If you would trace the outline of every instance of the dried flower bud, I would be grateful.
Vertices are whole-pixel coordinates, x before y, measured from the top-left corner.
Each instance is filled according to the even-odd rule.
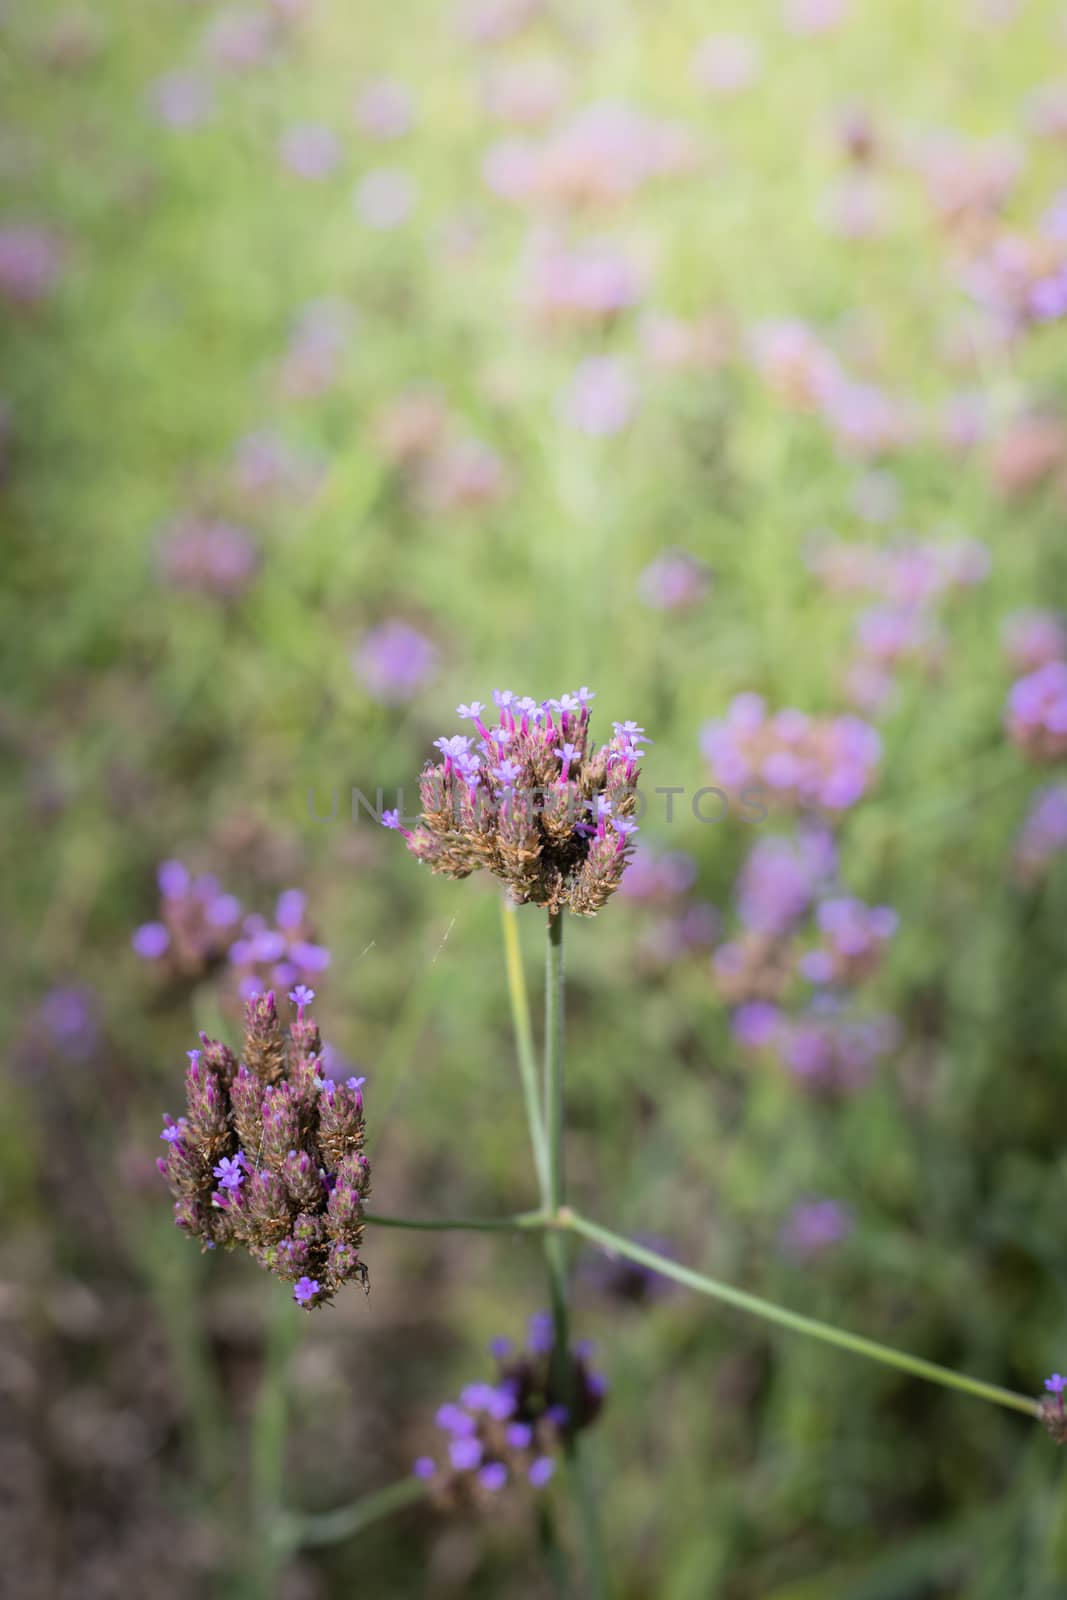
[[[301,986],[290,996],[299,1013],[285,1037],[273,993],[248,1001],[241,1063],[222,1043],[202,1037],[203,1050],[192,1051],[186,1079],[187,1114],[176,1122],[167,1116],[162,1136],[168,1152],[157,1164],[175,1196],[175,1223],[209,1247],[243,1245],[263,1267],[294,1284],[294,1300],[307,1309],[329,1302],[341,1284],[356,1278],[366,1287],[366,1269],[359,1254],[363,1233],[362,1204],[370,1188],[370,1166],[362,1151],[364,1136],[362,1078],[338,1086],[318,1076],[321,1041],[316,1024],[305,1014],[314,994]]]

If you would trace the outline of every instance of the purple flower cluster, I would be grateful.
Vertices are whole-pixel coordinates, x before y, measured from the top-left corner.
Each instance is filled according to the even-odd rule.
[[[843,1241],[852,1231],[854,1225],[852,1216],[847,1207],[831,1198],[799,1200],[792,1208],[781,1232],[781,1246],[784,1253],[797,1260],[806,1260]]]
[[[216,519],[186,515],[178,518],[160,536],[157,553],[160,574],[164,581],[175,588],[224,600],[235,600],[246,590],[256,574],[260,563],[259,549],[249,533],[236,525]]]
[[[1032,760],[1039,762],[1057,761],[1067,754],[1067,662],[1054,659],[1018,680],[1011,688],[1005,712],[1005,720],[1009,735]]]
[[[1006,656],[1012,667],[1021,672],[1032,672],[1052,661],[1067,659],[1067,623],[1061,613],[1035,608],[1014,612],[1005,618],[1001,627],[1001,641]]]
[[[331,963],[331,951],[314,940],[307,918],[307,898],[300,890],[290,889],[283,892],[277,899],[273,925],[257,913],[245,917],[241,925],[241,936],[230,945],[228,955],[238,979],[239,991],[244,999],[261,990],[267,982],[282,990],[313,980],[327,970]]]
[[[735,899],[742,930],[715,950],[711,964],[716,991],[733,1009],[731,1021],[734,1036],[744,1049],[771,1052],[797,1078],[823,1088],[855,1088],[896,1040],[895,1026],[887,1018],[861,1015],[846,998],[874,974],[897,927],[897,915],[887,906],[869,906],[854,897],[830,891],[836,865],[833,843],[825,829],[806,828],[794,839],[771,836],[757,841],[739,875]]]
[[[642,570],[638,580],[638,594],[643,603],[651,609],[670,612],[692,610],[707,596],[711,581],[711,574],[705,563],[683,550],[668,550]]]
[[[607,1387],[605,1378],[588,1366],[589,1343],[581,1344],[572,1352],[564,1388],[552,1354],[552,1326],[546,1313],[531,1318],[526,1349],[512,1354],[508,1339],[494,1339],[489,1348],[498,1361],[495,1381],[468,1384],[455,1402],[444,1403],[436,1413],[436,1424],[443,1438],[439,1454],[420,1456],[413,1465],[413,1475],[428,1482],[436,1503],[449,1507],[466,1503],[485,1504],[487,1498],[516,1482],[542,1489],[552,1477],[562,1440],[588,1427],[598,1416]]]
[[[584,108],[569,122],[540,140],[512,138],[495,146],[488,155],[485,171],[486,181],[495,192],[523,206],[580,209],[616,206],[630,199],[650,181],[690,170],[696,157],[696,145],[688,130],[678,123],[654,119],[624,104],[598,103]]]
[[[352,656],[353,669],[366,690],[375,699],[386,705],[403,704],[413,699],[434,677],[439,665],[439,653],[432,641],[410,624],[398,618],[391,618],[375,627],[365,635]]]
[[[701,736],[701,747],[718,783],[732,789],[757,781],[768,787],[778,808],[838,814],[853,806],[866,792],[875,777],[881,757],[881,741],[875,729],[856,716],[816,717],[792,708],[769,714],[762,696],[748,693],[733,697],[725,719],[706,723]]]
[[[894,1018],[883,1015],[854,1016],[837,996],[826,994],[818,996],[806,1010],[793,1016],[767,1001],[754,1001],[740,1007],[733,1017],[734,1035],[745,1048],[771,1053],[802,1087],[821,1093],[848,1093],[864,1086],[878,1063],[894,1051],[899,1041],[899,1027]]]
[[[1015,844],[1013,860],[1015,873],[1025,884],[1037,883],[1043,878],[1051,862],[1067,848],[1067,782],[1041,787],[1033,796],[1029,811]]]
[[[457,716],[473,725],[473,735],[444,736],[434,742],[443,760],[425,768],[420,778],[421,816],[413,832],[404,827],[396,812],[383,813],[382,824],[403,833],[410,852],[436,872],[460,879],[483,867],[504,881],[517,903],[534,902],[557,912],[564,905],[578,915],[594,915],[614,893],[630,860],[637,824],[631,821],[646,733],[633,722],[615,723],[612,740],[598,749],[588,738],[592,692],[586,688],[542,703],[503,689],[492,693],[500,720],[494,725],[481,701],[458,707]]]
[[[317,1025],[307,1013],[315,992],[299,984],[289,996],[297,1015],[284,1033],[272,991],[247,1000],[241,1060],[225,1045],[202,1034],[200,1049],[190,1051],[186,1083],[186,1113],[177,1120],[165,1116],[161,1139],[168,1148],[157,1164],[175,1197],[175,1222],[208,1248],[243,1246],[262,1267],[294,1285],[294,1301],[306,1310],[329,1302],[343,1283],[357,1279],[366,1287],[367,1272],[359,1254],[363,1235],[362,1208],[370,1187],[370,1166],[364,1154],[363,1078],[337,1083],[323,1075],[323,1045]]]
[[[386,405],[378,416],[373,431],[378,448],[389,463],[400,471],[403,481],[423,509],[439,514],[477,510],[504,499],[510,488],[511,478],[503,460],[490,446],[464,430],[461,420],[451,414],[437,393],[427,386],[413,386]]]
[[[189,978],[199,977],[227,957],[234,971],[242,999],[259,992],[269,983],[282,990],[319,975],[330,966],[330,951],[314,941],[306,916],[306,897],[299,890],[285,890],[276,903],[274,926],[259,914],[243,915],[241,902],[223,889],[215,875],[194,876],[181,860],[167,860],[160,865],[157,875],[161,898],[159,919],[139,926],[132,937],[133,950],[143,959],[164,963],[170,972]]]
[[[160,864],[157,874],[160,897],[160,918],[137,927],[132,939],[133,950],[143,959],[166,962],[170,970],[188,977],[198,977],[224,957],[241,914],[241,906],[234,896],[224,891],[216,877],[209,874],[194,876],[183,862],[171,859]]]

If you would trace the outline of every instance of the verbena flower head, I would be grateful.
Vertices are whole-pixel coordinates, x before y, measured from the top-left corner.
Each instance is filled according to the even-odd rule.
[[[487,1506],[496,1494],[514,1484],[542,1488],[551,1478],[563,1442],[595,1421],[607,1390],[607,1380],[588,1365],[589,1345],[581,1343],[573,1350],[569,1393],[560,1393],[553,1368],[551,1318],[541,1313],[530,1320],[526,1351],[513,1355],[507,1339],[494,1339],[489,1347],[498,1364],[495,1381],[467,1384],[455,1402],[447,1402],[437,1410],[435,1422],[443,1437],[438,1455],[421,1455],[412,1466],[414,1475],[430,1484],[433,1499],[444,1508],[471,1503]]]
[[[491,727],[480,702],[460,707],[458,714],[473,725],[474,733],[436,740],[442,760],[425,768],[420,779],[422,814],[413,832],[402,827],[396,813],[383,813],[383,825],[404,832],[409,850],[434,872],[460,879],[483,867],[504,881],[516,902],[542,904],[554,912],[566,906],[577,915],[594,915],[617,889],[634,849],[636,789],[646,734],[633,722],[615,723],[611,741],[597,749],[589,738],[591,691],[584,687],[573,694],[540,703],[505,690],[493,691],[500,721]]]
[[[363,1153],[364,1125],[361,1078],[338,1084],[322,1076],[322,1042],[317,1025],[306,1012],[314,993],[301,985],[290,995],[298,1017],[284,1031],[272,991],[248,1000],[241,1061],[224,1044],[201,1034],[202,1049],[189,1052],[186,1114],[175,1122],[167,1116],[161,1137],[168,1148],[157,1164],[175,1196],[175,1223],[208,1248],[244,1246],[260,1265],[294,1285],[294,1302],[307,1309],[328,1303],[343,1283],[357,1278],[366,1288],[367,1272],[359,1253],[363,1238],[362,1207],[370,1188],[370,1165]]]

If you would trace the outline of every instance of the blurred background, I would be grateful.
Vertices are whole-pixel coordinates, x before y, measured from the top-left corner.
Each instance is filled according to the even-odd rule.
[[[7,2],[0,13],[2,684],[5,1062],[0,1088],[0,1589],[24,1598],[267,1594],[249,1538],[251,1496],[321,1513],[396,1482],[441,1445],[433,1416],[544,1303],[538,1251],[522,1238],[367,1231],[372,1289],[307,1318],[243,1255],[207,1257],[177,1231],[154,1161],[200,1027],[236,1042],[241,993],[263,981],[312,983],[333,1059],[363,1073],[376,1209],[397,1215],[495,1214],[535,1203],[503,979],[496,883],[432,878],[350,796],[407,793],[461,700],[595,689],[593,735],[633,717],[652,737],[643,785],[684,789],[672,812],[654,794],[623,890],[597,920],[568,923],[569,1170],[574,1201],[596,1219],[762,1295],[1030,1394],[1066,1359],[1062,1149],[1067,709],[1067,414],[1067,11],[1035,0],[462,1]],[[1067,1594],[1066,1504],[1055,1447],[1026,1419],[774,1332],[671,1287],[580,1254],[575,1319],[610,1387],[588,1445],[618,1596],[662,1600],[1032,1600]],[[280,1564],[284,1596],[548,1596],[532,1490],[451,1517],[423,1506]],[[540,1004],[541,914],[519,914],[534,1004]],[[689,797],[710,784],[729,797],[720,822],[698,821]],[[735,797],[756,780],[766,815],[744,815]]]

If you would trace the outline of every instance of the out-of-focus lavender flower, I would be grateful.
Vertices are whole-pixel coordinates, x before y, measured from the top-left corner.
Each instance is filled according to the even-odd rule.
[[[1025,883],[1034,884],[1043,878],[1051,862],[1067,848],[1067,783],[1042,787],[1034,795],[1026,818],[1015,845],[1013,861],[1016,874]]]
[[[156,961],[165,958],[170,969],[186,977],[199,976],[222,959],[241,914],[241,907],[235,897],[222,891],[216,878],[210,875],[194,877],[182,862],[169,859],[160,865],[157,875],[161,898],[161,920],[145,924],[136,930],[132,941],[135,952],[144,959]]]
[[[744,1048],[761,1049],[771,1044],[778,1030],[781,1019],[779,1008],[770,1002],[757,1000],[744,1003],[735,1010],[731,1018],[731,1028],[736,1039]]]
[[[841,371],[837,359],[816,332],[807,324],[797,320],[777,319],[759,323],[750,332],[750,350],[755,367],[777,396],[792,407],[802,410],[814,410],[841,380]]]
[[[944,634],[934,619],[924,612],[905,606],[878,606],[866,610],[856,619],[855,630],[856,646],[862,655],[882,666],[896,666],[905,661],[917,662],[928,667],[936,667],[942,659],[945,648]]]
[[[268,57],[276,41],[276,23],[266,12],[249,7],[221,12],[210,24],[204,38],[205,48],[214,64],[225,69],[235,71],[247,71],[262,64]]]
[[[419,498],[428,509],[438,512],[470,511],[495,504],[505,497],[511,485],[511,477],[503,461],[494,449],[482,440],[470,436],[446,440],[420,464],[416,485]]]
[[[784,0],[783,11],[783,21],[788,31],[800,35],[816,35],[836,29],[845,21],[848,13],[848,0]]]
[[[385,459],[395,466],[408,469],[421,466],[432,457],[444,441],[449,419],[447,410],[439,395],[428,385],[414,385],[386,404],[375,420],[372,431],[375,442]]]
[[[161,576],[168,583],[177,588],[225,599],[234,599],[241,595],[255,576],[260,562],[259,551],[249,534],[235,525],[217,520],[186,515],[173,522],[160,538],[157,551]]]
[[[991,413],[988,397],[980,391],[962,391],[949,396],[942,406],[940,430],[941,436],[951,450],[962,453],[972,450],[987,439],[991,425]]]
[[[686,853],[678,851],[656,852],[650,845],[640,845],[635,849],[630,867],[622,881],[620,891],[624,897],[646,902],[659,903],[668,902],[684,894],[695,883],[697,868],[694,859]]]
[[[878,236],[885,231],[887,219],[888,195],[883,186],[868,172],[852,171],[836,181],[823,197],[820,208],[820,220],[829,231],[845,239],[864,239]]]
[[[733,698],[726,719],[705,724],[700,744],[717,780],[728,787],[741,787],[757,779],[768,787],[779,806],[820,809],[832,813],[848,809],[866,793],[876,773],[881,757],[881,739],[871,726],[856,716],[818,718],[790,709],[768,716],[763,699],[748,693]]]
[[[1025,152],[1019,143],[1010,137],[968,140],[963,134],[939,133],[916,152],[917,162],[925,178],[929,199],[940,221],[950,227],[958,227],[974,220],[985,220],[999,212],[1014,191],[1025,163]]]
[[[1017,681],[1010,690],[1005,718],[1010,737],[1035,761],[1058,760],[1067,753],[1067,661],[1053,660]]]
[[[148,100],[157,119],[172,130],[184,131],[199,127],[209,120],[214,110],[214,91],[209,81],[193,72],[176,71],[163,76],[151,86]]]
[[[567,74],[561,63],[549,56],[509,62],[502,62],[490,71],[485,84],[483,97],[487,113],[496,120],[513,126],[530,127],[547,121],[560,108],[567,85]]]
[[[505,197],[522,204],[543,203],[579,209],[617,204],[630,198],[649,181],[688,170],[696,160],[696,147],[690,133],[680,124],[653,119],[626,105],[604,102],[584,107],[569,123],[540,141],[511,141],[499,147],[487,163],[484,174],[490,187]]]
[[[839,376],[827,385],[820,397],[820,411],[827,425],[847,454],[867,458],[891,452],[910,442],[916,431],[916,416],[911,408],[876,385]]]
[[[399,619],[391,619],[370,630],[354,653],[352,660],[355,672],[369,693],[384,704],[402,704],[414,698],[435,675],[439,665],[439,653],[433,642],[411,625]]]
[[[750,37],[733,34],[722,34],[709,37],[698,46],[693,56],[690,69],[693,80],[701,88],[716,95],[733,95],[751,87],[763,70],[763,52],[758,43]]]
[[[621,358],[606,355],[587,357],[580,363],[563,398],[563,416],[580,432],[597,437],[607,437],[619,433],[632,421],[638,405],[638,388],[629,368]]]
[[[342,300],[312,301],[301,310],[282,363],[281,378],[284,391],[292,397],[309,398],[325,393],[338,380],[342,360],[350,340],[355,321],[351,308]]]
[[[537,1318],[535,1334],[524,1351],[512,1356],[508,1341],[495,1341],[499,1364],[496,1382],[470,1384],[462,1391],[458,1403],[449,1402],[438,1408],[435,1421],[444,1436],[443,1459],[420,1455],[413,1467],[414,1475],[431,1485],[431,1497],[441,1506],[486,1505],[486,1495],[496,1496],[510,1483],[528,1482],[537,1489],[544,1486],[552,1475],[556,1456],[564,1442],[596,1421],[608,1385],[602,1375],[589,1368],[587,1346],[579,1345],[571,1353],[571,1369],[567,1376],[565,1405],[559,1393],[560,1380],[553,1357],[551,1318]],[[540,1337],[543,1324],[548,1337]]]
[[[356,186],[354,201],[357,213],[366,226],[379,231],[387,231],[400,226],[410,217],[417,200],[417,186],[411,175],[402,169],[381,168],[367,174]]]
[[[661,311],[649,311],[640,319],[639,332],[642,352],[652,365],[672,371],[683,370],[706,371],[719,369],[732,353],[734,340],[733,331],[726,317],[709,314],[690,321]]]
[[[247,998],[261,992],[269,983],[286,992],[298,984],[306,984],[328,970],[331,963],[331,952],[313,939],[304,897],[295,891],[285,891],[279,898],[276,910],[276,926],[270,926],[264,917],[254,913],[244,918],[238,937],[229,943],[228,956],[242,997]]]
[[[881,961],[886,946],[896,933],[898,924],[897,914],[887,906],[870,906],[851,896],[836,896],[820,901],[816,913],[816,920],[822,943],[802,958],[801,972],[813,982],[846,985],[856,984],[876,970]]]
[[[474,43],[482,45],[499,44],[523,32],[543,10],[545,0],[463,0],[456,13],[456,27],[460,34]]]
[[[1028,125],[1037,136],[1063,141],[1067,139],[1067,82],[1061,81],[1037,86],[1028,93],[1025,104],[1025,114]]]
[[[57,286],[62,272],[63,252],[59,239],[48,229],[35,225],[15,222],[0,225],[0,299],[16,307],[31,307],[45,300]]]
[[[295,445],[274,430],[265,428],[254,431],[239,441],[234,449],[232,471],[235,488],[243,496],[252,500],[280,496],[299,501],[312,499],[323,484],[326,469],[324,462],[316,455]]]
[[[751,932],[779,936],[805,914],[821,884],[825,883],[834,867],[835,852],[831,838],[820,829],[804,829],[794,838],[772,836],[760,839],[753,845],[737,882],[737,909],[742,922]]]
[[[138,956],[147,960],[159,960],[169,951],[171,943],[171,937],[167,928],[161,922],[149,922],[139,926],[135,931],[131,940],[132,947]]]
[[[415,108],[412,93],[402,84],[392,79],[379,79],[365,85],[358,97],[356,108],[356,118],[363,131],[373,138],[384,141],[395,140],[407,134],[414,124]]]
[[[847,1238],[853,1229],[854,1223],[849,1209],[833,1199],[807,1199],[798,1202],[792,1209],[782,1230],[781,1245],[785,1253],[795,1258],[806,1260]]]
[[[705,563],[683,550],[672,550],[666,552],[645,568],[638,578],[638,594],[642,601],[652,609],[666,611],[688,610],[696,606],[705,598],[711,583],[711,573]]]
[[[1001,628],[1001,641],[1006,657],[1012,666],[1022,672],[1033,671],[1051,661],[1067,659],[1067,621],[1060,613],[1041,609],[1028,609],[1011,614],[1004,619]]]
[[[644,291],[644,274],[634,262],[612,241],[587,241],[576,247],[566,247],[554,235],[537,236],[528,250],[524,267],[523,301],[538,321],[551,325],[578,326],[609,322],[638,303]]]
[[[281,137],[278,148],[282,163],[298,177],[311,181],[324,179],[337,169],[342,153],[341,141],[332,129],[319,124],[304,124],[289,129]]]
[[[827,996],[825,1005],[795,1016],[781,1018],[773,1040],[773,1049],[780,1062],[800,1085],[815,1092],[848,1093],[861,1088],[868,1080],[876,1065],[896,1047],[899,1037],[899,1026],[890,1016],[853,1016],[838,1010],[838,1003]]]
[[[45,1038],[51,1042],[62,1056],[71,1061],[85,1061],[93,1055],[100,1038],[100,1024],[96,993],[88,986],[63,984],[50,990],[41,1003],[39,1016]]]
[[[874,594],[889,605],[903,609],[922,607],[935,598],[956,588],[969,588],[985,580],[991,568],[989,548],[977,540],[957,539],[935,543],[901,542],[884,547],[840,541],[826,541],[810,546],[805,557],[808,567],[830,591],[849,594],[862,593]]]
[[[1037,489],[1062,472],[1067,462],[1067,431],[1061,418],[1052,414],[1035,412],[1015,419],[1004,427],[994,442],[990,463],[990,470],[996,488],[1006,496],[1022,495]]]

